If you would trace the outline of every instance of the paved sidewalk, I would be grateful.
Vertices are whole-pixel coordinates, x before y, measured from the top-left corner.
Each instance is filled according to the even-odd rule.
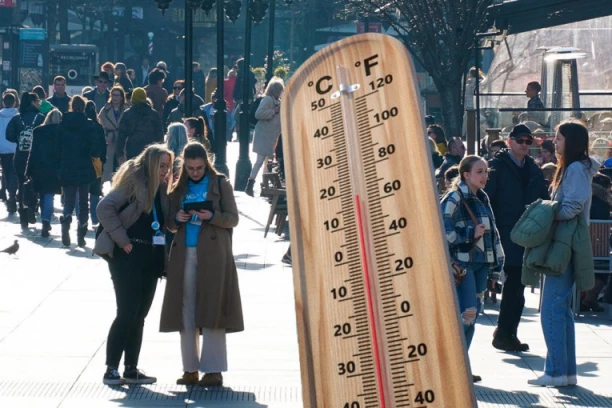
[[[137,387],[106,387],[102,383],[107,332],[115,312],[114,294],[106,263],[90,253],[93,242],[93,231],[87,236],[87,249],[61,248],[58,223],[54,224],[51,239],[39,238],[39,224],[23,235],[16,217],[8,218],[4,206],[0,204],[0,248],[10,245],[16,237],[22,246],[16,258],[0,253],[0,407],[145,407],[164,406],[187,407],[250,407],[291,408],[302,407],[299,364],[291,269],[280,262],[289,242],[271,232],[264,240],[263,232],[269,206],[266,201],[236,193],[241,219],[234,233],[234,251],[238,265],[246,328],[244,332],[228,336],[229,363],[230,371],[224,376],[226,387],[208,390],[174,385],[176,378],[182,374],[178,333],[164,334],[158,332],[160,309],[165,283],[160,283],[154,303],[146,323],[140,367],[158,378],[158,385]],[[480,407],[612,407],[612,390],[609,385],[612,371],[612,324],[604,317],[579,317],[577,326],[579,386],[560,390],[531,387],[525,382],[541,372],[545,350],[537,313],[538,291],[533,295],[527,290],[527,307],[519,332],[521,340],[530,344],[531,352],[521,354],[497,352],[490,343],[497,311],[493,305],[487,306],[486,314],[480,318],[470,356],[474,372],[484,378],[476,388]],[[232,142],[228,147],[230,171],[234,171],[238,145]]]

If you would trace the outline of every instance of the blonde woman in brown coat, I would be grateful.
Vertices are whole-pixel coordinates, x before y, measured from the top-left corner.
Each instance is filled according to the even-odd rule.
[[[222,372],[227,371],[226,333],[237,332],[244,330],[241,300],[237,273],[232,251],[231,229],[238,224],[238,213],[231,185],[224,176],[216,172],[209,162],[207,152],[202,144],[193,142],[186,146],[183,152],[183,163],[178,181],[174,185],[170,195],[170,215],[168,225],[169,230],[176,233],[169,256],[166,290],[162,309],[160,331],[165,332],[180,331],[184,375],[176,383],[186,385],[221,386],[223,382]],[[206,373],[199,380],[199,371]],[[203,337],[200,345],[200,332]]]
[[[104,129],[107,146],[107,159],[103,168],[102,183],[110,181],[114,172],[117,167],[116,149],[116,145],[119,127],[120,122],[123,116],[124,111],[128,108],[125,91],[121,86],[116,85],[111,89],[109,101],[102,109],[98,115],[99,120]]]

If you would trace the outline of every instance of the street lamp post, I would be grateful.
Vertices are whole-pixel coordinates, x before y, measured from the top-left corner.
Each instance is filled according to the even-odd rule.
[[[269,5],[270,12],[269,21],[268,44],[267,68],[266,75],[266,83],[269,83],[274,74],[274,38],[275,22],[275,18],[276,0],[270,0],[270,7]]]
[[[219,97],[215,105],[215,168],[224,174],[228,175],[229,173],[226,162],[226,106],[224,98],[224,35],[225,1],[221,0],[185,0],[185,109],[185,114],[190,116],[192,111],[193,91],[193,85],[192,81],[193,71],[193,16],[194,10],[200,7],[209,14],[216,2],[217,32],[217,90]],[[157,4],[159,9],[164,13],[169,7],[172,0],[154,0]]]
[[[250,128],[249,119],[250,105],[249,101],[251,84],[250,77],[250,65],[251,43],[251,30],[252,26],[251,17],[251,10],[252,0],[246,0],[245,15],[246,24],[245,31],[245,47],[243,64],[242,68],[242,84],[236,84],[242,86],[242,101],[240,115],[239,151],[239,158],[236,165],[236,172],[234,186],[235,191],[244,191],[252,168],[252,165],[249,156],[249,144]]]

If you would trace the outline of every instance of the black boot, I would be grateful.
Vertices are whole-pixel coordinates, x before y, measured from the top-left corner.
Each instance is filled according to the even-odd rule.
[[[83,225],[78,227],[77,233],[77,237],[78,241],[77,242],[78,246],[82,248],[86,246],[85,236],[87,233],[88,228],[88,224],[87,223]]]
[[[249,178],[245,190],[244,190],[246,194],[252,197],[254,197],[254,193],[253,188],[256,180]]]
[[[36,212],[34,207],[29,207],[26,209],[27,219],[29,224],[35,224],[36,222]]]
[[[6,203],[7,211],[10,214],[14,214],[16,211],[17,213],[17,204],[15,199],[10,197]]]
[[[71,243],[69,232],[70,230],[70,226],[72,219],[72,215],[71,217],[70,215],[66,217],[60,216],[61,229],[61,233],[62,245],[66,247],[69,247]]]
[[[22,230],[27,230],[29,225],[27,215],[27,209],[19,209],[18,211],[19,215],[20,223]]]
[[[46,238],[47,238],[50,236],[51,226],[49,222],[43,220],[42,225],[41,237]]]

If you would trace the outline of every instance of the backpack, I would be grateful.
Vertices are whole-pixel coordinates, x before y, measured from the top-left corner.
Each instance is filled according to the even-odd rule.
[[[29,126],[25,124],[22,117],[21,119],[23,127],[19,134],[18,140],[18,144],[17,149],[22,152],[29,152],[31,149],[33,138],[33,132],[35,125],[36,120],[38,119],[38,115],[36,115]]]
[[[258,120],[256,117],[256,113],[264,96],[258,96],[251,104],[249,109],[249,121],[250,125],[254,127],[258,122]]]

